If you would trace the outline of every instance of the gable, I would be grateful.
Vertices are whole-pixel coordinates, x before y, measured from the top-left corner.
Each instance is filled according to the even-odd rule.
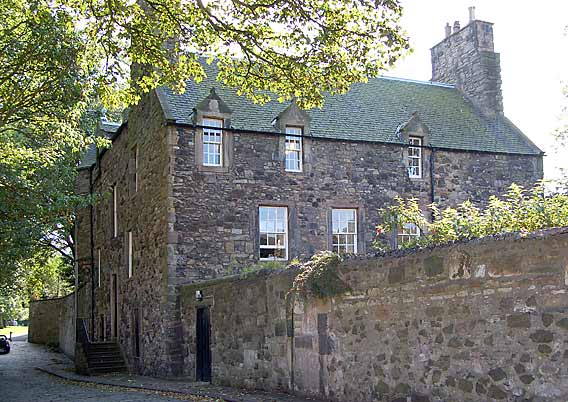
[[[541,154],[541,150],[537,147],[504,116],[489,118],[482,115],[454,86],[387,78],[374,78],[365,83],[355,84],[345,95],[327,96],[323,108],[305,111],[310,120],[310,134],[314,137],[344,140],[395,143],[403,143],[397,131],[416,112],[422,121],[429,131],[429,142],[432,147],[451,149],[520,154]],[[220,88],[215,91],[231,111],[231,125],[235,129],[275,133],[281,131],[271,123],[290,106],[290,102],[282,103],[273,100],[263,105],[256,104],[228,88]],[[211,88],[221,84],[215,80],[217,73],[216,66],[203,64],[208,76],[201,83],[189,82],[184,94],[176,94],[168,88],[161,87],[156,90],[168,120],[181,124],[192,124],[191,112],[206,97]]]

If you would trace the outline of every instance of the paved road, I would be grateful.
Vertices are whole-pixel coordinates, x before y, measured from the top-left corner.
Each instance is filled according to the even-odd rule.
[[[149,402],[177,402],[181,399],[172,397],[100,386],[80,385],[58,379],[48,374],[38,371],[34,367],[47,365],[63,358],[60,354],[52,353],[43,347],[27,343],[24,339],[12,342],[12,351],[6,355],[0,355],[0,402],[62,402],[66,401],[73,402],[136,402],[140,401]],[[189,397],[184,400],[198,400]]]

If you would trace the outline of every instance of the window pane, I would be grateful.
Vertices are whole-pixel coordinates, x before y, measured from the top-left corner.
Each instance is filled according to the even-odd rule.
[[[260,251],[260,258],[286,258],[287,242],[287,207],[259,207],[259,213]]]
[[[347,227],[347,231],[350,233],[355,233],[356,231],[356,225],[354,220],[350,220],[348,223]]]
[[[203,125],[206,126],[214,127],[218,127],[222,128],[222,120],[218,119],[210,119],[207,118],[203,119]]]
[[[348,244],[353,245],[355,242],[355,235],[351,234],[347,235],[345,237],[346,244]]]
[[[301,162],[302,158],[301,153],[302,145],[301,138],[297,137],[293,137],[287,136],[285,140],[285,166],[286,170],[291,171],[301,171]],[[291,127],[287,127],[287,133],[292,134],[301,135],[303,131],[299,128]]]
[[[342,253],[356,253],[357,232],[356,209],[332,209],[332,248],[335,252]]]
[[[286,253],[285,249],[277,249],[273,251],[274,256],[281,259],[286,258]]]
[[[222,144],[223,138],[221,130],[213,128],[203,128],[203,162],[205,165],[216,166],[221,166],[222,158],[221,154],[222,150]],[[214,119],[204,119],[202,125],[223,128],[222,120]]]
[[[295,127],[287,126],[286,129],[286,134],[298,135],[302,135],[302,128],[300,127]]]
[[[265,248],[261,248],[260,251],[260,258],[262,259],[267,258],[271,258],[269,257],[273,256],[273,250],[271,249]]]

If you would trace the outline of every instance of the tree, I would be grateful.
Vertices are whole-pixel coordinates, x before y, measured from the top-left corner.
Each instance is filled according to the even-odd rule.
[[[91,85],[83,55],[86,43],[76,31],[72,18],[64,9],[40,1],[2,0],[0,4],[0,17],[4,23],[0,26],[0,156],[0,292],[5,294],[17,288],[17,278],[24,274],[22,262],[36,256],[38,250],[62,242],[52,241],[60,228],[70,228],[73,209],[85,201],[73,194],[76,163],[88,140],[80,131],[78,124],[85,99],[89,96]]]
[[[73,187],[78,159],[92,139],[93,114],[87,107],[100,101],[112,109],[138,101],[141,95],[160,85],[168,85],[178,91],[184,91],[186,79],[200,81],[204,76],[200,56],[219,65],[219,80],[256,101],[263,102],[274,97],[283,100],[294,98],[304,107],[321,106],[324,92],[344,93],[351,84],[376,75],[392,64],[408,50],[408,41],[398,24],[402,9],[398,0],[286,0],[271,2],[260,0],[181,1],[175,0],[30,0],[0,0],[0,105],[0,294],[17,289],[15,278],[29,274],[27,261],[41,255],[40,250],[47,248],[58,250],[67,261],[73,258],[71,230],[75,210],[91,201],[74,195]]]
[[[94,54],[104,56],[104,66],[97,78],[106,101],[136,101],[141,92],[146,92],[158,85],[167,85],[179,91],[184,91],[186,80],[193,79],[198,81],[204,77],[204,71],[199,61],[199,55],[207,55],[209,63],[215,61],[220,69],[219,80],[257,101],[263,102],[276,95],[281,100],[296,98],[302,107],[322,106],[324,93],[344,93],[352,83],[363,81],[393,65],[409,48],[408,40],[398,23],[402,10],[398,0],[286,0],[276,1],[254,0],[185,1],[173,0],[72,0],[64,2],[74,10],[78,18],[88,21],[85,31]],[[130,77],[128,69],[130,63],[152,67]]]

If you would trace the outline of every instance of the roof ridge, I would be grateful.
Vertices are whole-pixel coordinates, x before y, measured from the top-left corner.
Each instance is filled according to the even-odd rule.
[[[381,75],[376,78],[395,81],[399,81],[420,84],[434,86],[446,88],[450,88],[455,89],[455,85],[451,84],[444,83],[432,81],[425,81],[412,79]]]

